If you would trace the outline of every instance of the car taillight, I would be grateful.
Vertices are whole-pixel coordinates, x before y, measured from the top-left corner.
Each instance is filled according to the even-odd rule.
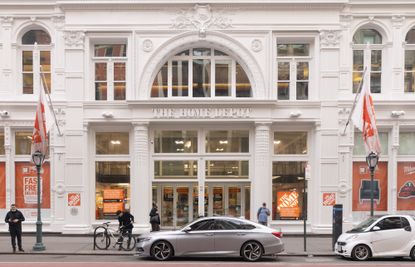
[[[272,235],[276,236],[274,237],[282,238],[283,235],[282,232],[272,232]]]

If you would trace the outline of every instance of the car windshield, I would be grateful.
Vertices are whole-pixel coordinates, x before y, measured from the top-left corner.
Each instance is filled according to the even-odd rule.
[[[377,220],[381,217],[377,216],[373,216],[375,217],[370,217],[367,219],[363,221],[355,227],[346,233],[352,233],[363,232],[371,225]]]

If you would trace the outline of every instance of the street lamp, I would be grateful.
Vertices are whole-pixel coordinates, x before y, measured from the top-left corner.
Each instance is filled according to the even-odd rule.
[[[32,249],[35,251],[41,251],[45,250],[45,246],[42,242],[42,231],[41,210],[41,191],[40,174],[42,165],[45,158],[45,154],[44,156],[40,151],[37,151],[33,153],[32,158],[37,170],[37,211],[36,232],[36,242]]]
[[[370,152],[368,156],[366,157],[366,161],[368,165],[370,172],[371,177],[370,190],[370,202],[371,200],[370,207],[370,216],[373,216],[374,214],[374,171],[378,163],[379,156],[375,153],[374,152]]]

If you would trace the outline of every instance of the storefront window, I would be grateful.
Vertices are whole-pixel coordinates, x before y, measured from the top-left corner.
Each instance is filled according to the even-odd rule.
[[[308,154],[307,147],[307,132],[274,132],[274,154]]]
[[[399,147],[398,154],[401,155],[415,155],[415,133],[413,132],[400,132],[399,135]]]
[[[5,144],[4,133],[0,132],[0,155],[4,155],[5,154],[5,150],[4,146]]]
[[[116,132],[110,133],[107,132],[103,133],[96,133],[96,155],[113,154],[129,154],[129,133],[120,133]]]
[[[367,155],[364,144],[363,139],[362,133],[360,132],[355,132],[354,137],[354,142],[353,155],[360,155],[365,156]],[[381,145],[382,155],[388,155],[388,133],[384,132],[379,132],[379,136]]]
[[[243,179],[247,179],[249,174],[249,161],[206,161],[206,179],[219,179],[223,178],[225,179],[230,178]]]
[[[397,166],[398,170],[397,181],[397,210],[401,211],[402,210],[411,211],[415,211],[415,162],[398,162]]]
[[[240,131],[236,130],[234,131],[209,131],[206,137],[206,151],[209,153],[249,153],[249,131]]]
[[[154,152],[157,153],[196,153],[198,148],[197,147],[197,131],[156,131],[154,139]]]
[[[195,179],[197,176],[197,161],[189,161],[154,161],[154,172],[155,178],[166,179]]]
[[[95,166],[96,168],[96,219],[116,219],[116,213],[118,209],[122,211],[130,209],[130,171],[129,162],[96,162]]]
[[[306,162],[273,162],[272,177],[272,220],[298,220],[303,219],[303,211],[302,213],[304,194],[304,188],[305,170]]]
[[[16,155],[30,155],[31,153],[31,149],[32,133],[30,132],[16,132],[15,135],[15,151]]]

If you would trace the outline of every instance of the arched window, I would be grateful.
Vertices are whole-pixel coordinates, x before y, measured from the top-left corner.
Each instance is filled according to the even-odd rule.
[[[252,97],[252,90],[250,82],[246,74],[241,65],[228,55],[218,50],[210,48],[194,48],[180,52],[166,62],[161,68],[154,79],[151,91],[151,97],[191,97],[195,98],[246,97]]]
[[[381,93],[381,85],[382,63],[382,38],[381,34],[377,31],[373,29],[360,29],[354,34],[353,39],[353,93],[356,93],[358,91],[360,82],[365,68],[366,68],[370,78],[369,82],[372,93]]]
[[[405,39],[406,43],[405,48],[405,68],[404,73],[405,71],[404,84],[404,92],[407,93],[414,93],[415,91],[415,28],[409,31]]]
[[[43,30],[30,30],[23,35],[21,40],[22,60],[22,90],[23,94],[34,94],[34,75],[38,75],[41,74],[40,79],[43,76],[46,81],[49,91],[51,91],[51,39],[49,34]]]

